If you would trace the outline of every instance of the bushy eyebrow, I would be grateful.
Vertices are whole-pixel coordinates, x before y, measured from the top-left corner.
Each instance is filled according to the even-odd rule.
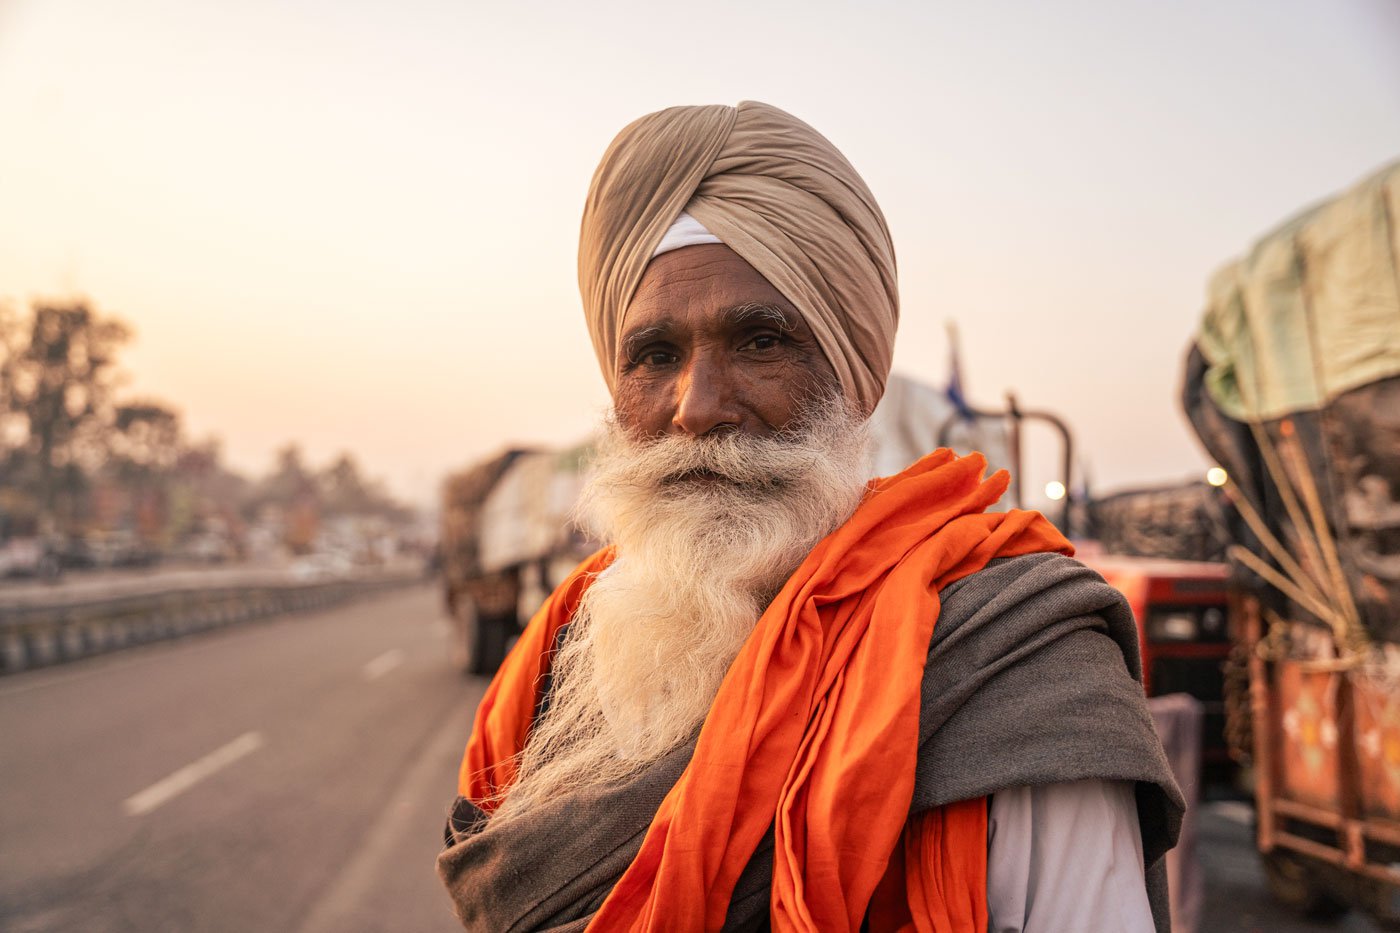
[[[725,309],[721,313],[727,320],[730,325],[735,327],[747,325],[768,324],[785,333],[795,330],[795,324],[787,313],[777,306],[758,302],[748,302]]]
[[[671,332],[671,327],[666,324],[657,324],[630,333],[623,339],[622,346],[624,360],[633,361],[644,346],[653,340],[664,337]]]
[[[745,302],[722,310],[718,313],[728,326],[735,329],[746,326],[768,325],[784,333],[792,332],[796,325],[788,313],[778,306],[759,302]],[[663,322],[642,328],[626,335],[621,342],[624,359],[632,361],[649,342],[667,337],[673,332],[674,324]]]

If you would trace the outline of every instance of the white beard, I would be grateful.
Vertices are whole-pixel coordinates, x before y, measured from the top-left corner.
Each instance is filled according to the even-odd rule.
[[[704,720],[724,676],[763,611],[818,541],[841,525],[859,504],[869,472],[866,423],[843,402],[828,400],[800,419],[801,427],[768,439],[731,433],[715,437],[633,440],[611,419],[579,512],[603,538],[618,545],[618,560],[588,588],[553,664],[550,706],[533,729],[521,758],[519,776],[496,816],[512,818],[565,792],[625,779],[691,738]],[[704,470],[710,478],[686,476]]]

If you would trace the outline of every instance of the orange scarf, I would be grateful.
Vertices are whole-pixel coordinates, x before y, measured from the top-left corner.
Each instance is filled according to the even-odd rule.
[[[715,930],[722,927],[735,883],[770,825],[776,834],[770,920],[776,930],[856,930],[868,913],[872,929],[957,932],[986,929],[986,808],[982,799],[950,805],[910,819],[923,671],[942,588],[1000,558],[1047,551],[1073,553],[1069,542],[1038,512],[987,513],[1010,483],[1004,470],[984,480],[985,460],[978,454],[960,458],[944,448],[892,477],[876,481],[851,519],[817,545],[765,612],[726,675],[701,731],[691,762],[658,809],[638,854],[591,922],[590,930]],[[610,548],[586,560],[541,608],[489,688],[479,708],[460,774],[459,792],[484,808],[509,787],[539,699],[537,693],[557,631],[571,619],[589,582],[614,559]]]

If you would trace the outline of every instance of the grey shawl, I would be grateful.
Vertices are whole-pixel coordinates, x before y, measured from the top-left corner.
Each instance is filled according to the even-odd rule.
[[[1169,930],[1163,855],[1176,841],[1184,805],[1144,701],[1135,620],[1121,595],[1081,563],[1058,555],[1037,554],[1001,560],[944,589],[922,685],[918,756],[911,814],[1012,787],[1095,778],[1135,781],[1149,895],[1159,932]],[[493,824],[465,798],[459,798],[448,823],[448,846],[438,858],[438,869],[465,929],[476,931],[582,930],[637,853],[653,815],[691,758],[694,743],[673,751],[624,784],[565,795],[516,823]],[[750,860],[732,895],[725,930],[767,929],[773,841],[771,830]]]

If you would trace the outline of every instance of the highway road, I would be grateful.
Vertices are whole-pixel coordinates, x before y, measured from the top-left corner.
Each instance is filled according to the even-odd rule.
[[[436,591],[424,584],[326,611],[278,618],[0,679],[0,931],[92,931],[96,933],[279,933],[446,933],[457,928],[432,867],[464,740],[486,682],[457,675],[446,664],[445,626]],[[1334,925],[1302,921],[1276,908],[1264,893],[1242,805],[1221,803],[1202,809],[1201,856],[1207,879],[1205,933],[1363,933],[1375,927],[1354,914]]]
[[[445,660],[445,627],[435,589],[421,585],[324,612],[276,619],[0,679],[0,930],[18,931],[448,931],[458,928],[432,868],[463,745],[485,683],[452,673]]]

